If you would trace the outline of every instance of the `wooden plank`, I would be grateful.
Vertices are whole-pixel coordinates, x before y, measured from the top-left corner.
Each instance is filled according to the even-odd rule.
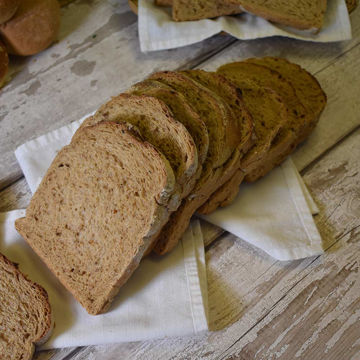
[[[156,70],[193,66],[235,40],[229,36],[219,36],[194,45],[174,50],[144,54],[140,53],[137,29],[137,17],[131,12],[126,0],[116,1],[77,1],[62,9],[62,23],[59,42],[35,57],[11,59],[12,80],[1,90],[0,111],[0,189],[22,176],[13,152],[16,147],[28,140],[75,120],[94,110],[111,96],[119,93]]]
[[[145,357],[151,359],[215,358],[272,359],[278,356],[283,359],[293,359],[296,353],[304,355],[303,359],[316,358],[323,353],[325,343],[329,349],[327,354],[332,359],[341,352],[346,359],[359,354],[355,337],[359,322],[355,322],[360,313],[360,293],[358,276],[360,251],[359,242],[360,162],[358,155],[360,148],[360,131],[358,131],[324,157],[320,162],[307,170],[305,180],[321,209],[321,214],[316,220],[326,246],[331,246],[324,256],[295,261],[283,262],[276,261],[264,253],[230,235],[224,237],[207,250],[207,267],[209,294],[210,328],[217,331],[193,338],[171,339],[131,344],[114,345],[108,348],[98,347],[84,348],[73,358],[78,360],[90,358],[113,359],[120,352],[124,358],[139,359]],[[321,328],[321,337],[316,337],[316,330]],[[289,332],[291,339],[285,336]],[[284,338],[278,337],[284,333]]]
[[[360,279],[358,275],[360,264],[360,154],[360,130],[327,155],[324,159],[307,171],[304,178],[321,209],[321,216],[317,218],[317,226],[327,234],[324,238],[328,251],[311,265],[311,271],[285,295],[271,312],[243,337],[239,337],[238,341],[222,355],[222,359],[237,358],[269,359],[273,358],[284,359],[307,359],[318,358],[319,354],[330,360],[360,358]]]

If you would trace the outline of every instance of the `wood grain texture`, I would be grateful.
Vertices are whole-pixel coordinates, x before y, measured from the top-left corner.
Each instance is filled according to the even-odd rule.
[[[131,11],[126,0],[93,0],[74,2],[62,9],[62,22],[58,42],[38,55],[26,58],[12,58],[10,71],[11,79],[1,91],[0,114],[0,189],[21,177],[21,171],[17,163],[13,151],[22,143],[77,119],[96,109],[111,96],[116,95],[152,72],[167,69],[175,69],[181,67],[191,67],[235,40],[230,37],[216,37],[195,45],[174,50],[144,54],[140,52],[137,30],[137,17]]]

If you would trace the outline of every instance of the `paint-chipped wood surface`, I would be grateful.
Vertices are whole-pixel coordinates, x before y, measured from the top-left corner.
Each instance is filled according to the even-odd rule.
[[[37,353],[34,358],[43,360],[118,359],[253,359],[360,360],[360,282],[359,275],[360,253],[360,62],[360,10],[355,10],[351,15],[353,34],[352,41],[333,44],[319,44],[276,38],[244,42],[236,41],[230,37],[219,36],[195,45],[175,50],[146,54],[141,54],[138,45],[136,17],[130,11],[125,0],[78,0],[63,9],[63,23],[59,43],[37,56],[23,60],[12,60],[12,78],[0,94],[0,189],[0,212],[26,207],[31,196],[12,151],[21,143],[74,120],[93,110],[107,99],[155,70],[199,67],[212,70],[222,63],[253,56],[282,56],[300,64],[316,75],[328,96],[328,105],[315,132],[293,157],[320,210],[315,219],[323,240],[326,251],[324,255],[297,261],[279,262],[257,249],[212,225],[202,222],[205,238],[209,301],[209,318],[210,332],[195,337],[66,349]]]

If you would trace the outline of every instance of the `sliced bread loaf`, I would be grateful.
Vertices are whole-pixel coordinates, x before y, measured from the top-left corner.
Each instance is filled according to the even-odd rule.
[[[207,126],[209,134],[209,147],[208,156],[205,162],[201,176],[190,195],[184,200],[179,208],[171,217],[169,221],[162,230],[154,249],[158,254],[163,254],[169,251],[175,246],[182,236],[188,225],[191,217],[198,208],[207,200],[210,195],[230,177],[229,169],[233,170],[239,162],[240,153],[239,148],[242,138],[241,122],[234,118],[233,114],[229,105],[217,94],[197,81],[195,81],[183,73],[175,73],[166,72],[155,74],[151,77],[172,87],[182,94],[203,119]]]
[[[250,172],[258,167],[258,164],[262,162],[279,132],[283,128],[287,121],[287,109],[282,100],[273,90],[266,88],[261,88],[252,82],[244,82],[237,84],[242,93],[243,100],[253,119],[256,138],[255,143],[249,151],[243,156],[238,170],[234,176],[213,194],[210,198],[198,211],[203,214],[208,214],[214,211],[219,206],[226,206],[235,198],[239,190],[239,187],[246,173]]]
[[[167,205],[175,186],[174,174],[166,158],[150,144],[143,141],[128,123],[100,122],[95,125],[82,128],[70,145],[62,149],[55,158],[28,206],[25,217],[17,220],[15,224],[17,230],[65,286],[91,315],[106,311],[115,295],[137,267],[144,253],[159,230],[168,219]]]
[[[287,108],[288,114],[288,120],[274,140],[268,154],[264,159],[263,162],[258,164],[258,168],[254,170],[259,173],[259,169],[265,169],[260,171],[262,177],[274,167],[284,160],[289,153],[293,150],[296,145],[295,143],[305,128],[309,118],[313,116],[311,112],[307,111],[297,96],[293,87],[290,82],[286,80],[283,76],[276,71],[264,66],[256,64],[244,62],[236,62],[221,66],[217,71],[236,84],[249,80],[258,84],[259,86],[273,89],[281,98]],[[248,181],[253,181],[260,176],[252,177],[249,172],[245,178]]]
[[[196,145],[198,154],[198,160],[199,164],[203,164],[207,156],[209,141],[208,131],[204,122],[199,115],[186,100],[182,94],[168,86],[155,80],[150,80],[148,79],[132,86],[127,92],[137,95],[145,95],[152,96],[164,102],[170,109],[175,119],[183,124],[189,132],[193,139]]]
[[[82,127],[89,126],[101,121],[125,121],[132,124],[138,128],[142,136],[164,154],[169,161],[176,176],[176,181],[180,188],[180,197],[186,196],[192,189],[196,181],[195,175],[198,167],[198,159],[196,146],[193,139],[183,124],[174,119],[167,106],[160,100],[150,96],[140,95],[120,94],[99,108],[97,112],[83,123]],[[176,200],[173,207],[177,208],[178,202]]]
[[[265,66],[279,73],[291,83],[297,96],[308,112],[314,115],[305,117],[307,123],[305,124],[303,133],[299,136],[298,141],[300,142],[306,138],[316,125],[322,112],[325,107],[327,99],[325,94],[316,78],[307,71],[298,65],[290,62],[283,58],[267,57],[262,58],[250,58],[245,61]]]
[[[240,5],[243,10],[274,22],[300,29],[308,29],[317,32],[322,27],[327,4],[327,0],[305,0],[301,1],[293,0],[273,0],[269,1],[265,0],[228,0],[226,1],[235,4]]]
[[[46,341],[50,334],[52,329],[51,310],[46,291],[39,285],[31,281],[19,271],[18,266],[7,259],[4,255],[0,254],[0,293],[1,297],[0,306],[0,358],[6,360],[31,360],[34,350],[34,345],[39,345]]]
[[[221,0],[172,0],[172,16],[175,21],[190,21],[202,19],[212,18],[220,16],[238,14],[242,12],[240,4],[232,4],[227,1]]]
[[[199,115],[207,127],[209,138],[208,154],[207,159],[211,162],[213,167],[218,167],[223,165],[229,158],[241,139],[241,134],[238,130],[237,124],[233,124],[228,112],[227,105],[216,96],[213,92],[197,83],[185,75],[178,72],[165,71],[152,74],[148,79],[156,80],[168,86],[182,94],[186,100]]]

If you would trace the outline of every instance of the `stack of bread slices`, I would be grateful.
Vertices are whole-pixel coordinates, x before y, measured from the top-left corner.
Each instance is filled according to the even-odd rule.
[[[69,144],[58,153],[27,208],[26,217],[17,220],[16,228],[53,272],[90,314],[98,314],[107,310],[112,299],[134,271],[143,257],[152,250],[158,254],[165,254],[177,245],[195,212],[206,214],[230,203],[235,199],[242,181],[252,182],[267,174],[272,168],[279,164],[310,134],[326,104],[326,96],[315,78],[302,68],[283,59],[267,57],[223,65],[215,73],[198,70],[158,72],[102,105],[95,114],[84,121]]]
[[[321,29],[327,5],[327,0],[300,1],[292,0],[274,0],[270,1],[258,0],[155,0],[155,3],[160,6],[172,6],[172,16],[174,21],[191,21],[227,15],[234,15],[245,11],[277,23],[303,30],[311,30],[315,32]]]

